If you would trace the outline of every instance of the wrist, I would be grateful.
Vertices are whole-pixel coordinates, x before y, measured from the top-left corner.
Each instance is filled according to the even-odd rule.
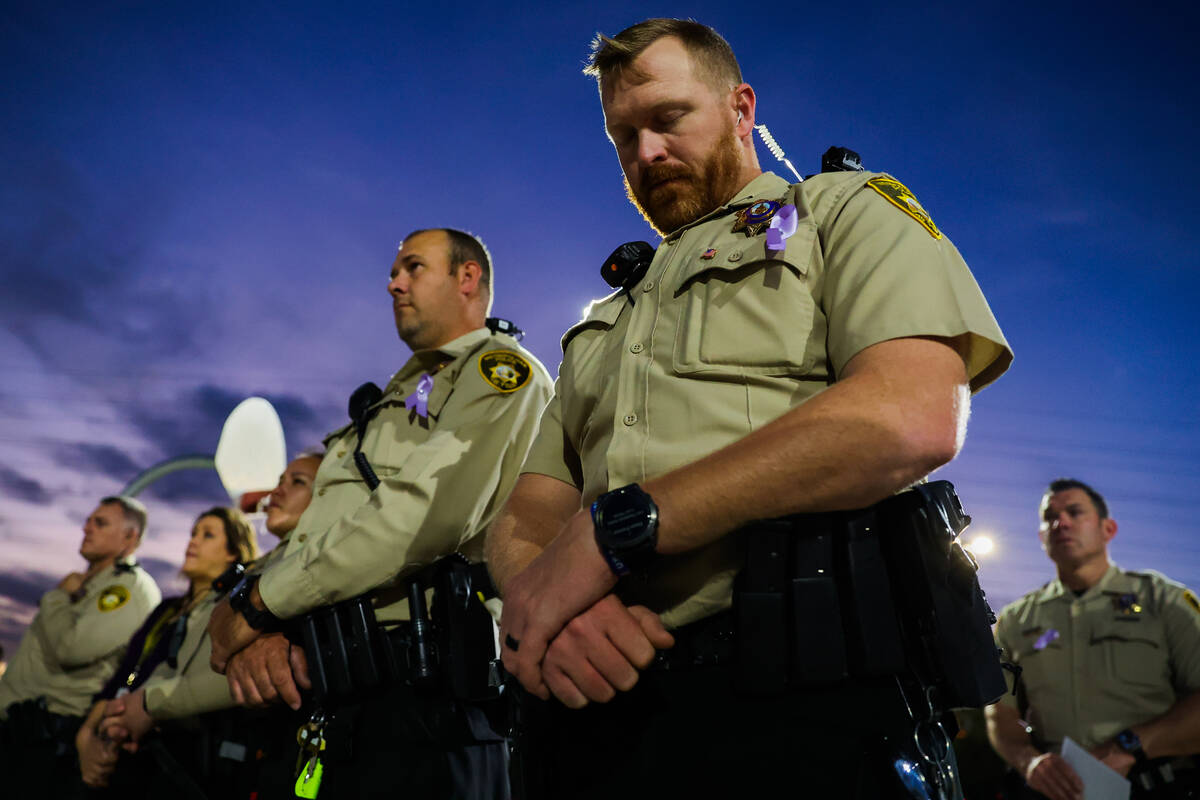
[[[280,621],[265,605],[258,590],[258,584],[259,575],[255,574],[246,576],[230,591],[229,598],[230,607],[236,612],[240,613],[248,625],[257,631],[269,631],[278,630],[280,626]]]
[[[1114,741],[1119,748],[1134,758],[1135,762],[1139,763],[1143,762],[1147,759],[1147,755],[1144,749],[1144,745],[1138,733],[1132,729],[1127,728],[1115,734]]]
[[[633,483],[602,494],[592,505],[590,512],[596,546],[612,572],[619,578],[635,572],[644,572],[657,556],[659,509],[650,495],[637,484]]]

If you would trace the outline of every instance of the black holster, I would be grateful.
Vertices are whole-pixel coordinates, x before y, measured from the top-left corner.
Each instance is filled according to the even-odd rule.
[[[370,596],[364,595],[302,615],[294,634],[304,645],[316,700],[321,706],[358,700],[386,683],[404,682],[420,690],[443,694],[466,702],[493,699],[497,694],[489,679],[492,662],[497,658],[493,622],[480,597],[485,573],[480,565],[472,565],[457,554],[441,559],[408,582],[410,620],[386,627],[377,621]],[[426,590],[433,588],[433,606],[426,608]]]
[[[949,482],[940,481],[919,486],[863,510],[787,517],[753,524],[738,532],[745,552],[745,566],[735,581],[734,616],[737,640],[735,675],[739,686],[756,693],[780,692],[788,687],[816,687],[854,678],[876,678],[898,675],[916,679],[922,686],[935,687],[941,708],[980,707],[998,699],[1007,690],[990,627],[995,620],[977,580],[977,565],[955,539],[969,522]]]

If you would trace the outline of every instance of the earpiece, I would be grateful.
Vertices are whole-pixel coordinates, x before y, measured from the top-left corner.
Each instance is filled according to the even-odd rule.
[[[743,119],[743,114],[740,110],[738,113],[737,122],[734,124],[740,124]]]

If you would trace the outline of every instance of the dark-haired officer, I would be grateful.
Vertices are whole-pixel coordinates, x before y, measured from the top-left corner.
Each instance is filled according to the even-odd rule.
[[[962,257],[908,190],[889,175],[830,171],[795,185],[760,169],[753,144],[756,100],[727,43],[710,28],[688,20],[652,19],[598,41],[587,72],[597,78],[605,122],[632,200],[662,238],[645,273],[590,308],[584,320],[567,332],[556,391],[512,497],[489,533],[489,565],[505,599],[501,635],[504,663],[532,695],[555,698],[539,728],[541,751],[530,751],[530,778],[545,779],[548,797],[741,796],[761,785],[788,785],[808,797],[889,798],[898,778],[885,756],[888,736],[912,742],[913,727],[893,678],[753,695],[761,686],[734,686],[728,655],[739,646],[729,634],[734,579],[743,563],[738,529],[754,520],[869,506],[904,488],[955,456],[963,440],[970,394],[1001,375],[1012,356]],[[769,651],[823,649],[825,641],[790,641],[781,633]],[[804,613],[823,620],[830,609],[816,604]]]
[[[145,530],[147,515],[144,505],[130,496],[104,497],[85,522],[79,553],[89,563],[85,572],[72,572],[41,598],[37,613],[0,680],[0,774],[4,775],[5,791],[17,796],[56,796],[56,780],[66,781],[63,786],[74,785],[78,773],[75,763],[74,736],[94,696],[118,665],[128,640],[162,598],[152,577],[132,558]],[[33,781],[26,792],[24,780]]]
[[[477,563],[482,560],[483,531],[512,488],[551,390],[550,378],[540,363],[511,336],[486,326],[492,283],[491,259],[479,239],[452,229],[418,230],[405,238],[392,266],[389,288],[398,335],[414,352],[374,401],[361,410],[362,429],[352,424],[326,437],[327,453],[318,469],[313,499],[286,544],[286,551],[251,582],[230,592],[232,601],[248,603],[239,614],[227,603],[217,609],[212,619],[213,666],[229,675],[234,694],[250,705],[285,699],[298,708],[300,699],[289,664],[297,649],[280,635],[261,636],[262,619],[296,620],[312,611],[372,592],[376,618],[396,635],[414,627],[402,581],[419,573],[439,559],[456,552]],[[410,797],[507,797],[506,745],[475,709],[444,693],[427,692],[407,681],[396,681],[351,707],[332,709],[321,761],[321,797],[374,797],[387,790]],[[463,600],[476,603],[474,591]]]
[[[1016,691],[987,709],[988,735],[996,751],[1026,780],[1030,797],[1073,800],[1084,796],[1078,775],[1058,753],[1067,736],[1132,782],[1134,798],[1180,798],[1200,796],[1200,780],[1194,755],[1200,752],[1200,602],[1192,591],[1156,572],[1123,570],[1111,562],[1107,547],[1119,529],[1099,491],[1076,479],[1059,479],[1050,483],[1041,499],[1039,539],[1057,571],[1057,578],[1003,609],[997,625],[997,642],[1021,669]]]

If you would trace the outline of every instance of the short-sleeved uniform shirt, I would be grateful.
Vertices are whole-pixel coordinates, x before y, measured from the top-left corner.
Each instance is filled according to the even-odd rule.
[[[67,592],[56,588],[42,596],[38,611],[0,681],[0,718],[7,717],[5,710],[12,703],[45,696],[50,713],[82,716],[90,708],[92,696],[101,689],[119,663],[129,640],[160,601],[161,594],[153,578],[130,559],[90,578],[82,596],[73,602]]]
[[[872,173],[827,173],[793,186],[767,172],[754,179],[726,206],[672,233],[660,245],[641,283],[592,304],[584,319],[563,336],[564,357],[555,391],[523,471],[550,475],[580,488],[585,504],[612,488],[653,477],[703,457],[783,415],[833,383],[854,354],[875,343],[899,337],[968,335],[966,362],[972,389],[979,389],[1004,371],[1011,359],[1007,344],[973,277],[954,246],[937,229],[914,198],[905,210],[896,204],[912,194],[888,176]],[[670,628],[707,617],[731,605],[732,577],[740,565],[734,540],[725,537],[692,552],[660,559],[646,582],[629,582],[618,589],[625,601],[648,605]],[[737,212],[762,212],[764,201],[796,206],[796,229],[778,252],[767,248],[767,228],[742,228]]]
[[[535,433],[538,418],[551,393],[551,379],[541,363],[511,337],[480,328],[434,350],[416,352],[389,382],[366,429],[362,447],[381,484],[372,492],[353,461],[358,435],[353,425],[342,428],[326,438],[327,453],[317,472],[313,499],[286,542],[284,554],[263,570],[258,589],[267,608],[283,619],[369,591],[413,572],[456,550],[474,561],[482,560],[482,531],[511,491]],[[383,593],[376,594],[377,615],[384,620],[407,617],[407,607],[400,591],[394,601]],[[424,376],[432,378],[423,415],[412,400]]]
[[[1099,582],[1077,597],[1057,579],[1028,594],[1003,609],[997,623],[996,641],[1022,670],[1017,698],[1009,693],[1001,701],[1015,708],[1032,727],[1034,740],[1042,748],[1053,749],[1068,735],[1087,749],[1108,740],[1124,729],[1162,715],[1181,698],[1200,690],[1200,601],[1185,587],[1153,571],[1125,571],[1112,564]]]

